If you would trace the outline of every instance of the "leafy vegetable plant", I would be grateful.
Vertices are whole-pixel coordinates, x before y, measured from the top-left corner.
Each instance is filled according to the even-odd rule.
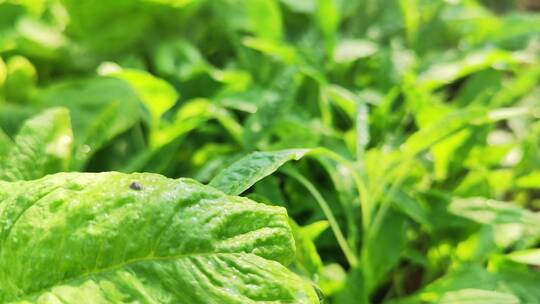
[[[120,0],[104,2],[84,0],[0,1],[0,303],[334,303],[338,304],[399,303],[540,303],[540,259],[540,102],[540,18],[534,0]]]

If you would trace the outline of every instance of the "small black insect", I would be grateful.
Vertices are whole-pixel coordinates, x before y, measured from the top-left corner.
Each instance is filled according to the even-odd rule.
[[[132,182],[129,187],[131,188],[129,189],[136,190],[137,190],[137,191],[142,189],[142,187],[140,183],[136,182]]]

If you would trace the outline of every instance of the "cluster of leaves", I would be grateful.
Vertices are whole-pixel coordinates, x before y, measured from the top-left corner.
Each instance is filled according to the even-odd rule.
[[[54,303],[145,301],[192,303],[246,303],[250,302],[317,303],[311,282],[326,303],[499,303],[540,303],[540,213],[540,64],[540,16],[536,12],[516,9],[520,1],[430,0],[121,0],[102,2],[86,0],[5,0],[0,3],[0,180],[0,235],[0,300]],[[213,187],[202,186],[191,180],[172,180],[155,174],[77,173],[48,174],[73,171],[153,172],[173,178],[190,177]],[[250,200],[227,196],[245,194]]]

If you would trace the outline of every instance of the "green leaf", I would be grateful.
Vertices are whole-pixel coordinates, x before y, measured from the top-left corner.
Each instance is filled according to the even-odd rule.
[[[483,304],[517,304],[521,303],[519,299],[515,296],[511,294],[493,291],[483,290],[470,288],[472,289],[464,289],[456,291],[445,293],[442,297],[437,303],[442,304],[455,304],[460,303]]]
[[[540,214],[527,210],[513,203],[503,202],[482,198],[469,198],[467,199],[454,199],[448,207],[449,211],[458,216],[465,217],[482,224],[494,225],[505,224],[521,224],[525,230],[526,233],[536,236],[540,236]]]
[[[19,36],[18,42],[18,46],[22,52],[32,58],[36,58],[50,60],[61,60],[65,53],[67,46],[68,39],[63,35],[61,28],[38,19],[30,17],[23,17],[16,23],[16,30]],[[43,1],[37,1],[43,3]]]
[[[226,303],[319,303],[312,287],[285,267],[294,257],[294,242],[285,209],[256,203],[248,199],[230,196],[189,179],[169,179],[156,174],[125,174],[112,172],[108,173],[67,173],[52,175],[36,181],[9,183],[0,181],[0,301],[24,303],[78,303],[82,302],[103,303],[117,302]]]
[[[516,262],[534,266],[540,266],[540,249],[529,249],[527,250],[515,251],[505,256],[511,260]]]
[[[322,220],[320,221],[314,222],[305,226],[301,227],[301,229],[304,235],[309,238],[309,239],[314,240],[322,233],[329,228],[329,224],[327,220]]]
[[[282,38],[282,20],[278,0],[246,0],[244,3],[250,23],[250,27],[257,36],[263,38],[274,40],[278,40]]]
[[[317,0],[317,8],[315,13],[315,17],[317,24],[325,39],[326,49],[329,54],[332,54],[336,41],[336,36],[337,32],[340,22],[340,13],[338,5],[336,0]]]
[[[172,124],[164,124],[161,128],[154,130],[150,138],[150,147],[157,148],[170,143],[177,138],[190,132],[199,127],[211,119],[216,119],[231,135],[235,139],[240,142],[242,135],[242,129],[231,114],[226,109],[214,104],[209,100],[202,98],[186,101],[176,114]]]
[[[451,168],[452,161],[456,162],[460,162],[460,160],[455,158],[468,154],[463,149],[468,138],[472,136],[472,131],[470,127],[455,132],[429,147],[434,159],[434,171],[436,179],[440,180],[444,180],[447,176]],[[436,125],[451,118],[452,108],[443,103],[427,103],[422,105],[420,109],[415,114],[415,118],[421,129],[437,128]]]
[[[434,170],[436,179],[443,180],[450,174],[452,162],[458,162],[460,157],[468,153],[461,148],[465,146],[467,141],[471,136],[471,129],[464,129],[459,131],[436,144],[430,149],[434,157]]]
[[[25,122],[15,139],[15,144],[7,153],[6,157],[0,160],[0,179],[12,181],[15,180],[30,180],[40,178],[48,174],[64,171],[68,170],[70,164],[71,158],[73,139],[69,114],[68,110],[64,108],[51,108],[43,113],[31,118]]]
[[[161,76],[165,76],[169,77],[173,75],[182,79],[188,79],[202,73],[206,73],[211,70],[211,66],[192,43],[183,39],[177,39],[179,40],[168,41],[160,44],[154,51],[154,61],[156,73]]]
[[[339,198],[339,200],[344,211],[347,224],[348,238],[348,242],[353,250],[356,248],[356,242],[358,238],[357,228],[360,215],[358,211],[359,200],[355,182],[350,169],[338,162],[327,157],[314,155],[315,159],[319,161],[322,166],[328,174],[333,184]]]
[[[37,72],[35,68],[27,58],[20,56],[13,56],[6,62],[7,70],[7,76],[4,87],[6,98],[9,101],[22,103],[28,101],[35,88],[37,80]]]
[[[328,85],[324,87],[324,92],[336,106],[342,109],[350,118],[354,117],[356,112],[358,103],[359,103],[357,95],[343,87],[335,85]]]
[[[514,270],[495,272],[488,271],[479,265],[475,264],[466,264],[457,266],[457,267],[429,285],[420,292],[419,296],[423,301],[416,302],[438,303],[445,295],[451,299],[461,295],[465,297],[469,292],[459,293],[463,290],[476,290],[478,300],[482,300],[482,293],[491,300],[489,293],[501,293],[508,299],[512,299],[509,303],[534,303],[540,301],[540,295],[534,286],[538,285],[540,277],[535,272],[522,272]],[[492,303],[484,301],[479,303],[485,304]],[[454,303],[461,303],[464,301],[451,302]],[[496,294],[492,294],[491,296],[497,296]],[[519,298],[518,302],[514,301]]]
[[[405,35],[409,44],[414,46],[417,38],[418,30],[421,21],[420,21],[422,17],[420,5],[420,1],[416,0],[408,1],[410,0],[399,0],[399,4],[403,15],[406,34]]]
[[[354,39],[355,40],[349,39],[338,42],[339,43],[334,51],[334,61],[341,63],[347,63],[352,62],[359,59],[368,57],[376,53],[379,47],[374,43],[370,41],[366,40]]]
[[[295,12],[302,13],[312,13],[315,11],[316,5],[315,0],[282,0],[280,1],[293,11]]]
[[[376,286],[384,279],[386,275],[399,261],[400,256],[406,245],[406,218],[401,214],[389,208],[379,223],[374,221],[373,229],[369,231],[367,239],[363,248],[362,264],[364,282],[368,293],[371,293]]]
[[[402,149],[405,154],[410,155],[415,155],[429,148],[435,144],[461,130],[470,124],[476,121],[480,121],[487,118],[487,113],[485,109],[478,108],[476,109],[466,109],[453,111],[436,122],[427,126],[412,134],[403,145]]]
[[[197,2],[197,0],[145,0],[143,1],[153,3],[169,6],[172,8],[180,8],[192,3],[193,2]]]
[[[364,155],[370,140],[369,119],[369,109],[365,101],[360,101],[357,105],[355,124],[356,134],[355,141],[356,139],[356,151],[357,159],[362,159]]]
[[[252,186],[258,181],[271,174],[288,161],[301,159],[309,150],[305,149],[292,149],[269,152],[254,152],[237,161],[222,171],[212,179],[209,185],[221,190],[226,193],[232,195],[236,195],[240,194]]]
[[[29,105],[22,105],[18,104],[4,103],[4,104],[0,102],[0,126],[6,134],[12,138],[14,138],[16,134],[20,129],[24,121],[35,115],[39,114],[39,109]]]
[[[84,1],[62,0],[61,3],[68,14],[70,18],[69,26],[67,30],[71,37],[75,38],[79,45],[91,51],[94,56],[98,55],[113,54],[123,51],[126,51],[136,43],[142,33],[147,34],[151,25],[152,17],[156,14],[155,10],[143,1],[136,3],[131,1],[121,0],[106,4],[93,5],[89,2]],[[88,57],[86,58],[78,58],[81,64],[86,64],[96,58]],[[125,16],[125,18],[117,18],[121,15]]]
[[[425,227],[430,227],[431,223],[426,208],[419,203],[414,197],[412,197],[407,193],[397,189],[397,190],[386,193],[390,200],[397,209]]]
[[[322,195],[310,181],[293,168],[287,168],[283,170],[286,174],[295,179],[306,188],[316,201],[322,211],[324,215],[327,219],[330,227],[347,261],[351,267],[355,267],[357,264],[357,257],[354,252],[347,243],[344,235],[335,217],[333,212],[328,203]]]
[[[520,177],[516,180],[516,183],[518,187],[527,188],[531,188],[540,189],[540,171],[536,171],[524,176]]]
[[[427,302],[436,302],[444,293],[470,288],[474,289],[495,290],[496,284],[496,276],[488,272],[483,268],[478,265],[466,267],[461,266],[448,273],[434,282],[428,285],[420,294],[421,298]]]
[[[288,64],[292,64],[298,61],[298,56],[295,48],[284,43],[271,40],[267,39],[247,37],[242,40],[242,42],[245,46],[258,51],[273,58],[280,60]]]
[[[7,66],[1,56],[0,58],[0,103],[4,102],[4,92],[3,92],[6,79],[7,79],[7,75],[8,71],[7,70]]]
[[[419,85],[429,90],[433,90],[444,85],[448,84],[457,79],[482,70],[495,65],[511,65],[519,62],[519,57],[513,53],[498,49],[481,49],[467,53],[460,58],[445,62],[438,62],[430,66],[419,75]]]
[[[284,69],[274,76],[270,81],[268,90],[261,91],[255,90],[258,94],[258,104],[257,111],[248,117],[244,123],[243,142],[244,146],[250,150],[254,150],[266,136],[274,126],[278,123],[280,118],[287,114],[290,109],[291,105],[294,101],[294,95],[296,90],[296,86],[300,81],[302,76],[298,72],[297,68],[295,66]]]
[[[295,241],[296,250],[295,267],[299,269],[308,276],[312,278],[316,278],[323,268],[323,264],[313,241],[303,227],[299,226],[290,219],[290,223]]]
[[[468,218],[477,222],[484,224],[497,224],[518,223],[526,220],[534,224],[534,220],[539,218],[540,215],[529,211],[515,204],[508,202],[503,202],[478,197],[480,198],[472,198],[454,199],[449,206],[449,210],[456,215]]]
[[[61,82],[47,88],[41,92],[38,98],[38,102],[47,106],[60,106],[67,107],[70,111],[73,124],[73,130],[75,138],[75,157],[73,167],[78,170],[100,148],[116,136],[124,132],[138,121],[140,117],[140,107],[143,103],[132,87],[126,81],[110,77],[95,78]]]
[[[341,289],[346,278],[346,273],[342,266],[336,263],[329,263],[324,266],[320,275],[320,279],[318,285],[321,289],[324,295],[331,296],[335,295],[337,291]]]
[[[370,303],[368,293],[365,289],[365,279],[363,276],[362,270],[359,268],[354,268],[350,270],[345,281],[344,287],[339,291],[336,297],[337,303],[344,304],[366,304]]]
[[[268,135],[271,139],[271,143],[266,150],[278,150],[302,147],[305,148],[314,148],[319,145],[321,138],[320,132],[321,127],[316,121],[305,121],[294,115],[288,115],[278,120],[273,126]]]
[[[109,76],[118,78],[124,80],[130,84],[138,95],[151,115],[153,127],[157,127],[159,125],[161,116],[174,105],[178,97],[178,95],[174,88],[167,82],[154,76],[147,72],[135,70],[123,70],[107,74]]]

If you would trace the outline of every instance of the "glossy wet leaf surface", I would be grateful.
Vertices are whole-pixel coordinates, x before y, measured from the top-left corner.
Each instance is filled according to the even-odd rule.
[[[1,183],[0,225],[0,297],[3,302],[36,301],[41,303],[72,302],[82,301],[87,303],[141,301],[180,303],[243,303],[274,302],[317,303],[312,286],[284,267],[294,259],[295,246],[284,208],[262,205],[243,198],[227,196],[221,192],[188,179],[173,180],[154,174],[138,174],[104,173],[98,174],[62,173],[34,181],[25,182]],[[140,186],[133,190],[134,181]]]

